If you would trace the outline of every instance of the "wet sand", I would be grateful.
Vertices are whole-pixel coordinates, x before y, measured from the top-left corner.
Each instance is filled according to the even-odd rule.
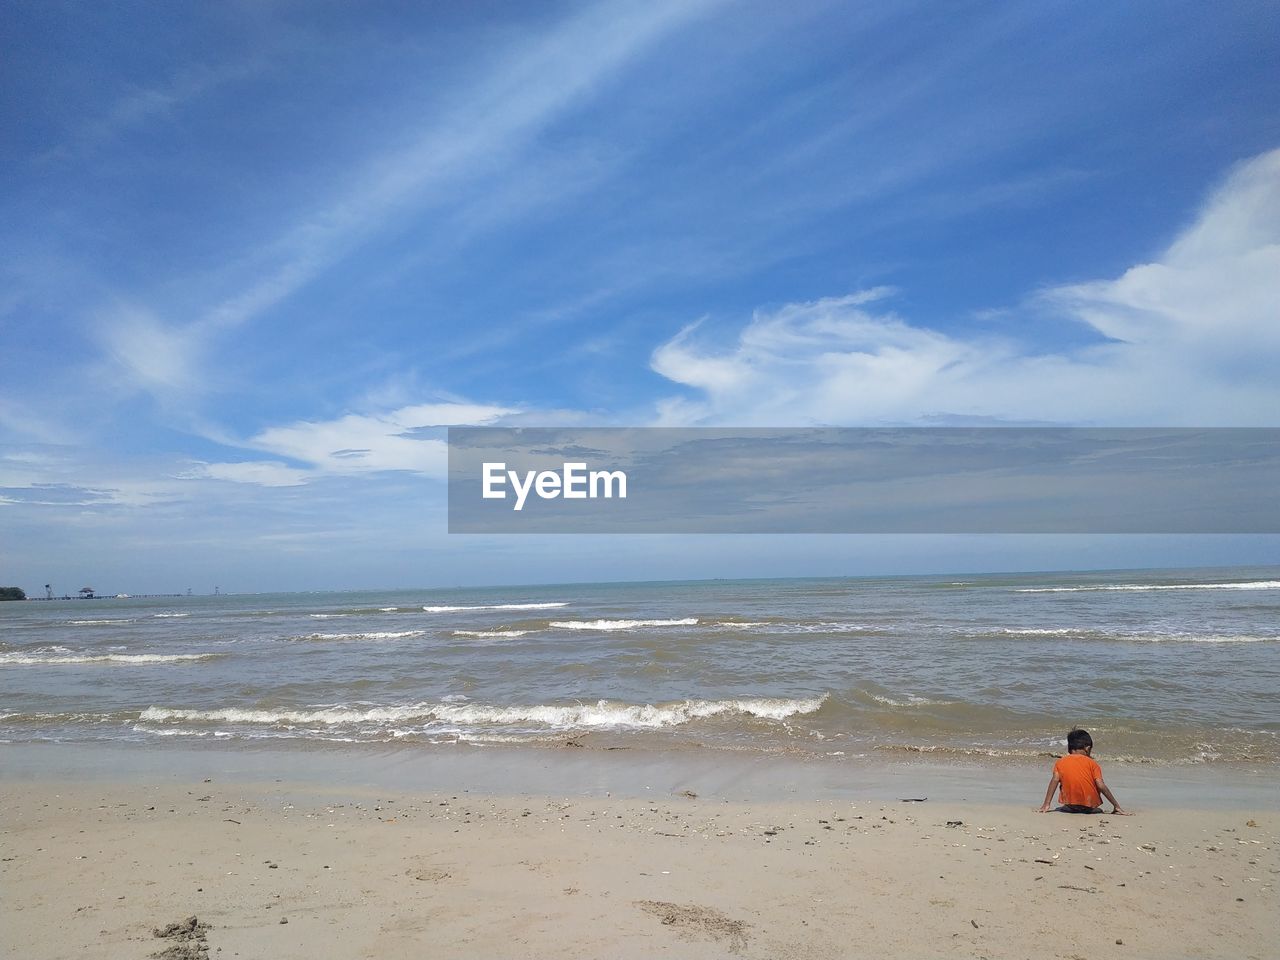
[[[1041,815],[1026,806],[931,799],[730,800],[674,790],[644,797],[480,795],[455,789],[390,792],[383,788],[224,781],[215,776],[150,783],[46,778],[8,779],[0,788],[5,923],[0,928],[0,955],[27,958],[216,958],[623,957],[847,957],[1276,958],[1280,816],[1274,811],[1139,809],[1135,817]]]

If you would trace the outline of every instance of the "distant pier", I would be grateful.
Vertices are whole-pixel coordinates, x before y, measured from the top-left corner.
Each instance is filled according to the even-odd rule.
[[[129,594],[128,596],[120,597],[109,595],[77,596],[73,595],[53,596],[34,596],[25,598],[29,601],[91,600],[143,599],[168,598],[185,598],[191,596],[186,594]]]

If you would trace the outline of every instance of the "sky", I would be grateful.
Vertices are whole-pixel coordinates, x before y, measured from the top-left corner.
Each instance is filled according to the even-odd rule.
[[[1275,538],[470,537],[446,534],[443,436],[447,425],[758,426],[1003,424],[1280,427],[1280,69],[1272,4],[765,3],[721,0],[573,3],[268,2],[87,4],[7,3],[0,45],[0,584],[118,592],[251,591],[527,582],[1280,562]]]

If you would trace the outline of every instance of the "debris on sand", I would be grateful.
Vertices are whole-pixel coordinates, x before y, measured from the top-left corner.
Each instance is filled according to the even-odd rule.
[[[685,935],[702,936],[717,940],[726,940],[730,953],[738,953],[746,947],[748,925],[742,921],[734,920],[710,908],[697,905],[681,905],[664,901],[642,900],[635,904],[646,912],[660,919],[663,925],[672,926]]]
[[[158,927],[152,930],[155,937],[172,941],[167,947],[150,955],[157,960],[208,960],[207,932],[210,925],[201,922],[193,915],[180,922],[171,923],[162,928]]]

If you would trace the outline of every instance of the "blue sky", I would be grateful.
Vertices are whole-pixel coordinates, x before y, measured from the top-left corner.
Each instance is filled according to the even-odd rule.
[[[448,423],[762,425],[1029,422],[1122,425],[1275,425],[1280,400],[1280,97],[1270,4],[684,3],[506,4],[301,3],[9,4],[0,85],[0,203],[0,581],[30,587],[52,581],[131,590],[316,588],[627,577],[762,575],[1278,559],[1273,540],[1005,540],[452,538],[444,535],[441,430]]]

